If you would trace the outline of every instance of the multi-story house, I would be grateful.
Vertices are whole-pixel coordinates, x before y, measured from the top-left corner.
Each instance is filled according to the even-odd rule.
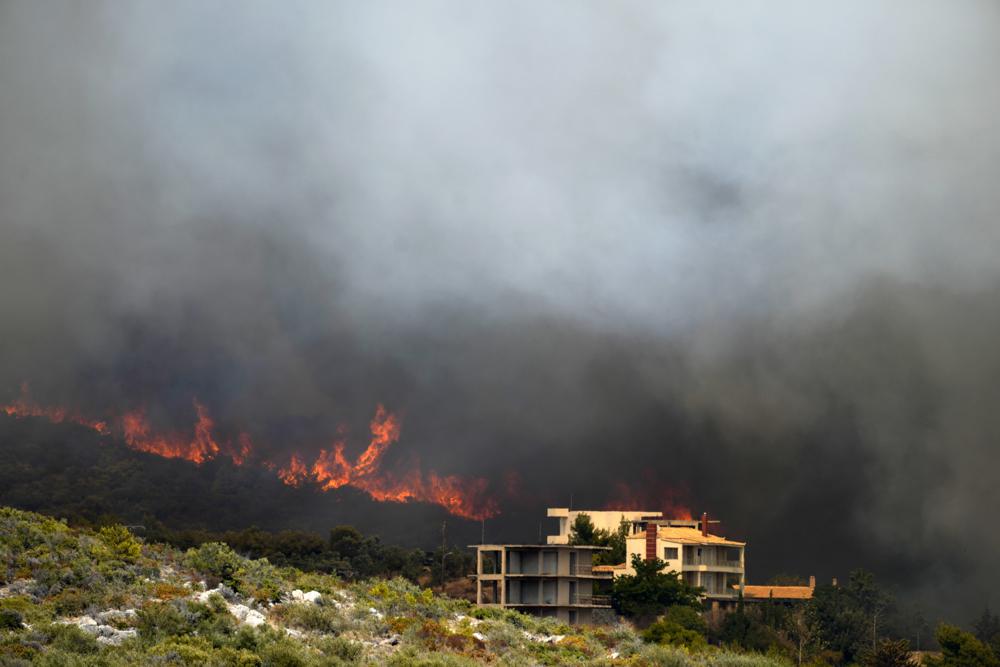
[[[593,569],[593,554],[605,548],[588,546],[573,546],[560,544],[538,545],[506,544],[502,545],[473,545],[477,552],[477,584],[476,603],[481,606],[497,606],[510,608],[541,616],[552,616],[571,624],[593,622],[594,610],[610,608],[610,597],[599,584],[611,581],[611,574]]]
[[[595,528],[613,533],[618,530],[622,520],[628,521],[630,525],[630,535],[643,530],[645,521],[662,519],[662,512],[657,511],[625,510],[571,510],[567,508],[547,508],[547,517],[558,519],[558,534],[546,536],[548,544],[568,544],[571,529],[577,517],[582,514],[586,514],[591,520]]]
[[[624,567],[614,568],[615,575],[633,574],[632,559],[636,555],[645,560],[658,558],[666,562],[665,569],[678,572],[686,583],[702,588],[706,599],[712,602],[714,609],[735,602],[745,584],[744,543],[708,533],[709,520],[704,514],[701,521],[656,520],[646,522],[644,531],[629,535],[627,539],[627,555]]]

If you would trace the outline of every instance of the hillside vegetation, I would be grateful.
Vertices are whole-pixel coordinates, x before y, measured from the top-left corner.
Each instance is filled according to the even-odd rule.
[[[310,573],[242,557],[223,543],[206,543],[185,552],[162,544],[143,543],[122,526],[108,526],[96,531],[74,529],[59,520],[28,512],[0,507],[0,665],[190,665],[275,666],[355,664],[380,665],[566,664],[767,666],[784,664],[781,660],[711,648],[689,653],[683,648],[646,644],[630,626],[579,628],[507,611],[476,609],[469,602],[440,597],[401,578],[348,583],[333,575]]]
[[[255,526],[267,531],[299,530],[325,533],[334,524],[364,525],[368,534],[391,535],[394,543],[432,548],[440,544],[440,522],[448,520],[450,537],[462,544],[479,533],[479,524],[449,516],[443,508],[423,503],[376,503],[362,491],[346,487],[323,493],[316,485],[287,486],[269,469],[258,465],[237,466],[224,456],[198,465],[182,459],[172,459],[130,449],[121,438],[103,436],[74,424],[50,422],[43,418],[12,418],[0,410],[0,447],[8,462],[0,468],[0,504],[67,518],[73,525],[119,523],[144,526],[149,534],[165,536],[172,531],[227,531]]]

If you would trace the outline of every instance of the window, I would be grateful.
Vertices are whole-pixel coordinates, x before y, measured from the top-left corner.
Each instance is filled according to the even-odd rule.
[[[674,560],[678,558],[678,549],[675,547],[664,547],[663,553],[664,551],[663,560]]]

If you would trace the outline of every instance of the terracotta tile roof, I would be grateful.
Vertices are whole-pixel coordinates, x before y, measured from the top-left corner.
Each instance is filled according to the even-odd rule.
[[[813,589],[808,586],[780,586],[758,585],[745,585],[743,594],[745,599],[767,599],[772,598],[776,600],[803,599],[810,599],[813,594]],[[738,590],[739,586],[734,586],[734,589]]]
[[[706,536],[702,534],[700,530],[693,528],[683,527],[657,526],[657,538],[672,542],[687,544],[710,545],[745,546],[744,542],[729,540],[723,537],[710,534]],[[629,535],[627,539],[645,539],[646,533],[641,532]]]
[[[616,570],[624,570],[626,566],[625,562],[620,564],[612,565],[601,565],[593,566],[592,570],[595,572],[613,572]]]

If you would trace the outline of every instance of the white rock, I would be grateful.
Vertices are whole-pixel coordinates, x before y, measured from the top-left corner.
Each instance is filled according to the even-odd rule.
[[[256,627],[267,622],[263,614],[244,605],[240,604],[228,604],[228,611],[241,623],[252,627]]]
[[[214,589],[206,590],[198,593],[194,595],[194,599],[198,602],[202,603],[206,603],[211,596],[215,594],[222,596],[222,593],[218,587]]]
[[[301,597],[306,601],[317,605],[322,598],[322,595],[317,591],[313,590],[306,593]]]
[[[486,636],[483,634],[479,632],[474,632],[471,636],[481,642],[486,642],[487,640]]]
[[[543,643],[552,644],[556,644],[563,640],[566,637],[563,635],[550,635],[542,638],[541,641]]]
[[[621,656],[620,655],[618,651],[613,651],[609,654],[609,658],[615,660],[613,659],[617,659]]]
[[[285,628],[286,635],[295,638],[299,638],[303,636],[303,632],[296,629],[290,628]]]
[[[135,618],[138,612],[134,609],[126,609],[122,610],[114,609],[110,609],[97,614],[97,619],[101,622],[106,622],[113,619],[128,619]]]
[[[104,634],[97,637],[97,641],[102,644],[117,646],[127,639],[135,638],[138,634],[136,629],[116,630],[111,628],[112,632]]]
[[[302,601],[304,596],[303,591],[298,589],[291,591],[290,595],[292,600],[297,601]]]
[[[369,610],[370,614],[380,620],[384,618],[384,615],[373,607],[370,607]]]

